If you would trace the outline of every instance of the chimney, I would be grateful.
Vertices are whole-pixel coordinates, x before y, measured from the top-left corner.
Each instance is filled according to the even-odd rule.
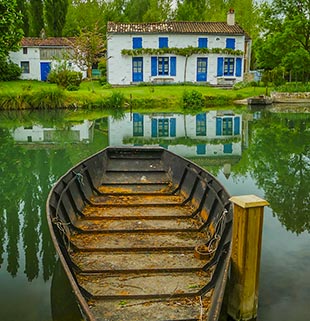
[[[227,14],[227,24],[231,26],[235,25],[235,13],[233,8],[230,8]]]

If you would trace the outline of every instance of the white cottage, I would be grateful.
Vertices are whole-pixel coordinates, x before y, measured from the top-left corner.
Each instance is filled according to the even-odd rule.
[[[74,38],[56,37],[40,38],[42,37],[24,37],[21,42],[21,48],[19,51],[10,53],[10,57],[11,61],[20,66],[22,70],[21,79],[30,80],[39,80],[46,81],[49,72],[57,60],[67,60],[72,50],[70,45],[74,40]],[[69,60],[67,63],[72,70],[82,72],[84,77],[86,76],[86,72],[81,70],[73,63],[75,62]]]
[[[234,11],[230,10],[227,16],[227,22],[169,22],[147,23],[119,23],[109,22],[107,29],[107,62],[108,82],[113,85],[126,85],[144,82],[162,83],[166,82],[179,83],[177,82],[209,83],[213,85],[232,84],[242,81],[245,73],[249,71],[251,41],[244,30],[236,23]]]

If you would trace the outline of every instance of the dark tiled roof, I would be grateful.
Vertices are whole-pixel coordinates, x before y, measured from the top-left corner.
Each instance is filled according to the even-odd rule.
[[[229,25],[225,22],[168,22],[146,23],[120,23],[108,22],[107,33],[127,33],[131,34],[136,33],[170,33],[187,34],[193,33],[216,34],[224,34],[245,35],[245,31],[237,24]]]
[[[72,42],[74,42],[75,38],[73,37],[49,37],[45,38],[33,37],[24,37],[21,41],[21,46],[24,47],[70,47]]]

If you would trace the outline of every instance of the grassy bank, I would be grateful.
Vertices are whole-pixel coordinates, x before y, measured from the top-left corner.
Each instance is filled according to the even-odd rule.
[[[212,106],[231,105],[234,101],[243,99],[260,94],[264,94],[266,88],[258,87],[248,87],[236,90],[234,89],[223,89],[205,86],[182,85],[148,86],[108,87],[103,87],[96,81],[84,81],[78,91],[66,91],[59,89],[56,85],[37,81],[14,81],[12,82],[0,82],[0,109],[5,110],[14,109],[46,109],[69,108],[83,108],[89,109],[98,108],[105,109],[114,104],[114,99],[118,104],[117,96],[121,96],[124,98],[122,102],[127,107],[131,106],[137,110],[142,109],[176,111],[180,111],[182,97],[185,91],[190,91],[194,90],[199,92],[204,96],[205,107]]]

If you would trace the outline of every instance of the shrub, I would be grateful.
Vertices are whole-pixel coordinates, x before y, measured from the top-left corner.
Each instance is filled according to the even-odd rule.
[[[16,80],[20,78],[21,74],[21,69],[18,65],[13,63],[13,62],[0,59],[0,81],[5,81]]]
[[[56,70],[52,70],[49,74],[48,77],[48,81],[52,83],[56,83],[59,87],[66,89],[71,88],[72,91],[72,86],[76,90],[78,90],[80,85],[82,81],[82,74],[83,73],[69,70],[59,70],[61,71]]]
[[[33,93],[31,102],[30,103],[33,108],[44,109],[50,109],[63,108],[65,104],[65,95],[64,91],[58,88],[54,89],[52,89],[44,90],[36,92]]]
[[[204,101],[202,93],[199,92],[195,90],[187,91],[188,90],[184,91],[182,98],[182,108],[184,112],[192,113],[194,114],[200,111],[204,106]]]

